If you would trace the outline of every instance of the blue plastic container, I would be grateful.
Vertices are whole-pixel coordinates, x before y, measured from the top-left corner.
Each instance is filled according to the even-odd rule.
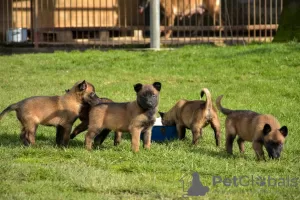
[[[171,140],[178,139],[177,133],[176,126],[153,126],[152,131],[152,133],[151,140],[155,142],[162,142],[167,140]],[[141,135],[141,139],[143,139],[143,132]]]

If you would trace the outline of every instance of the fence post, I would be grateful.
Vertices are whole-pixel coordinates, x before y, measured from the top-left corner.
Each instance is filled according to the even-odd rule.
[[[160,48],[160,0],[151,0],[150,3],[150,48],[157,50],[161,49]]]
[[[38,19],[38,0],[34,0],[34,7],[33,11],[34,9],[33,18],[34,22],[33,24],[34,38],[33,36],[34,40],[33,40],[34,42],[34,48],[39,48],[39,43],[38,28],[38,23],[37,25]]]

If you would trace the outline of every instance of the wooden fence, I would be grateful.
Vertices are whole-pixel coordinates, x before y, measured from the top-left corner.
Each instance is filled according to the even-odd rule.
[[[149,8],[141,15],[138,11],[139,0],[0,0],[0,43],[5,45],[10,44],[25,44],[34,45],[34,47],[59,45],[70,46],[80,46],[84,45],[101,46],[139,45],[146,46],[149,44]],[[166,24],[163,8],[161,13],[161,26],[162,36],[165,30],[173,30],[172,34],[170,38],[161,37],[161,43],[169,45],[178,45],[190,43],[216,43],[220,42],[243,43],[254,41],[266,42],[272,40],[278,26],[278,22],[282,8],[283,0],[221,0],[220,18],[215,19],[213,14],[206,11],[203,15],[197,14],[190,16],[177,16],[173,25]],[[14,37],[17,34],[21,34],[16,30],[23,30],[24,36],[22,39]],[[188,5],[190,0],[173,0],[174,3],[181,1]],[[223,20],[223,24],[218,23]]]

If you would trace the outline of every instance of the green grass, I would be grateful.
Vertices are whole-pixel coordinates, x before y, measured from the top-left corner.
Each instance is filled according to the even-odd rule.
[[[99,96],[111,98],[116,101],[131,101],[136,97],[132,86],[136,83],[151,83],[159,80],[162,84],[159,109],[165,112],[181,98],[192,100],[199,99],[201,88],[208,87],[214,99],[224,93],[223,106],[233,109],[248,109],[263,113],[273,114],[281,123],[289,127],[289,134],[280,160],[257,161],[250,143],[246,143],[246,151],[244,155],[239,154],[237,144],[234,144],[234,155],[230,156],[225,152],[224,115],[220,114],[222,126],[221,148],[215,147],[213,132],[208,126],[204,130],[204,135],[197,146],[191,146],[191,134],[188,130],[186,140],[152,144],[150,152],[141,148],[140,152],[135,154],[130,151],[130,135],[124,136],[120,146],[114,147],[111,135],[105,142],[102,147],[91,152],[86,151],[83,145],[84,133],[71,142],[68,149],[60,149],[55,146],[55,128],[39,126],[37,133],[36,145],[28,148],[22,146],[19,138],[20,126],[14,112],[9,114],[0,121],[0,199],[178,199],[184,194],[180,178],[184,177],[186,191],[191,180],[190,174],[195,171],[199,173],[203,184],[211,189],[203,199],[300,199],[299,186],[274,187],[270,186],[225,186],[221,184],[213,186],[212,181],[213,175],[230,178],[237,176],[246,176],[282,178],[300,178],[299,116],[300,106],[300,45],[295,43],[287,44],[272,44],[224,47],[202,46],[189,46],[169,51],[154,52],[150,51],[114,51],[58,52],[51,54],[27,54],[0,57],[0,91],[1,95],[0,110],[11,104],[30,96],[43,95],[61,95],[77,81],[84,79],[93,83]]]

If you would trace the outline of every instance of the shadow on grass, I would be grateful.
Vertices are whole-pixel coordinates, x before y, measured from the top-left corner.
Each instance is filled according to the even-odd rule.
[[[0,133],[0,144],[1,146],[18,147],[22,146],[23,144],[20,138],[19,134],[12,134],[4,133]],[[33,146],[50,146],[57,147],[56,143],[55,142],[55,133],[53,136],[39,135],[36,136],[36,140],[35,143],[37,143]],[[69,147],[81,147],[81,149],[84,145],[83,141],[77,140],[70,140],[69,145]]]

